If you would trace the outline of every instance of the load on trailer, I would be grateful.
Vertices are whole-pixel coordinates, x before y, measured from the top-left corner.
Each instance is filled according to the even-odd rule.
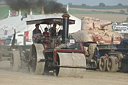
[[[114,35],[114,38],[113,43],[116,44],[120,44],[121,38],[122,37],[121,34],[117,33],[112,31],[111,26],[111,22],[107,20],[104,20],[96,19],[88,17],[83,17],[81,21],[82,21],[82,25],[81,30],[80,30],[77,32],[70,34],[72,37],[73,38],[77,41],[75,42],[82,42],[86,53],[86,58],[89,63],[87,63],[87,68],[97,68],[97,64],[95,60],[94,59],[95,54],[94,54],[95,52],[95,47],[96,49],[97,45],[104,44],[111,44],[111,40]]]
[[[12,50],[16,53],[12,56],[12,62],[11,60],[12,65],[15,69],[15,67],[17,68],[21,66],[22,66],[22,64],[16,65],[13,63],[18,62],[15,58],[15,56],[19,57],[18,60],[22,60],[20,62],[28,61],[27,62],[28,64],[28,68],[30,72],[37,74],[49,74],[52,72],[54,75],[59,76],[64,76],[79,77],[83,77],[85,71],[86,65],[85,52],[81,43],[75,43],[73,39],[68,36],[69,24],[75,24],[75,20],[72,20],[68,18],[71,17],[67,14],[65,14],[64,13],[63,18],[52,18],[36,20],[28,21],[27,22],[28,26],[30,24],[55,24],[53,23],[64,26],[62,27],[64,28],[60,31],[63,32],[59,35],[55,37],[51,38],[52,37],[47,38],[47,40],[46,42],[45,36],[40,36],[39,40],[41,41],[38,43],[33,43],[30,48],[29,56],[27,55],[26,57],[25,55],[27,51],[22,51],[22,52],[18,49]],[[21,56],[22,54],[24,56]],[[18,56],[19,54],[20,56]]]
[[[107,71],[105,70],[112,71],[118,71],[124,68],[124,66],[126,67],[128,61],[127,58],[128,58],[127,53],[128,50],[127,43],[122,43],[122,42],[126,41],[124,40],[121,42],[122,35],[113,31],[112,32],[111,26],[111,22],[109,21],[102,20],[90,18],[83,18],[82,21],[82,27],[80,31],[70,34],[76,41],[77,42],[82,42],[86,53],[86,60],[87,68],[90,69],[96,69],[100,68],[101,71]],[[125,61],[125,65],[124,63]]]

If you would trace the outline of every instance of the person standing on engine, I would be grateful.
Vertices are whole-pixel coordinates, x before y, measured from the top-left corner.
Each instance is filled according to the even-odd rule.
[[[53,27],[50,28],[50,31],[51,37],[56,37],[56,24],[54,22]]]

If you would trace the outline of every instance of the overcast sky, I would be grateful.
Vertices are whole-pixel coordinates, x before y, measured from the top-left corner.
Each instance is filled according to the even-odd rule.
[[[56,0],[59,2],[63,4],[66,4],[71,3],[77,5],[85,4],[88,5],[100,5],[98,4],[102,2],[105,3],[105,5],[117,5],[118,3],[122,3],[124,5],[128,5],[128,0]]]

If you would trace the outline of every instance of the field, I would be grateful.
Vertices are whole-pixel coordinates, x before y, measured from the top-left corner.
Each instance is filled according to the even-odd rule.
[[[106,20],[109,20],[113,22],[121,22],[125,21],[128,16],[128,15],[114,14],[71,14],[74,15],[76,17],[80,18],[81,19],[83,17],[93,17]]]
[[[109,20],[113,22],[121,22],[125,21],[128,16],[128,15],[120,14],[105,13],[106,11],[113,12],[120,12],[120,10],[124,10],[126,13],[126,9],[86,9],[74,8],[70,8],[69,13],[70,13],[75,16],[81,19],[83,17],[93,17],[101,19]]]
[[[12,72],[9,68],[10,65],[8,61],[1,61],[0,64],[0,85],[128,85],[128,73],[124,73],[114,72],[116,73],[107,72],[93,71],[87,70],[86,69],[85,74],[83,78],[74,78],[70,77],[72,78],[66,77],[55,77],[51,75],[48,76],[44,75],[38,75],[30,74],[29,72],[25,71],[16,72]]]

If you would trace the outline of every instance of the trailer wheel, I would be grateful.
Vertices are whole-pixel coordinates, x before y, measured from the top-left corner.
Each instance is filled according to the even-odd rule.
[[[128,63],[124,63],[123,62],[122,67],[120,71],[126,73],[128,72]]]
[[[106,71],[107,69],[107,60],[105,56],[102,56],[99,61],[99,67],[100,71]]]
[[[107,70],[110,72],[116,72],[118,69],[118,63],[116,61],[117,57],[111,56],[110,56],[107,61]]]
[[[89,59],[92,59],[94,56],[96,45],[97,44],[90,44],[89,47],[88,51],[89,53]]]
[[[18,71],[21,66],[20,54],[19,51],[13,51],[12,55],[11,53],[10,62],[10,66],[12,71]]]

